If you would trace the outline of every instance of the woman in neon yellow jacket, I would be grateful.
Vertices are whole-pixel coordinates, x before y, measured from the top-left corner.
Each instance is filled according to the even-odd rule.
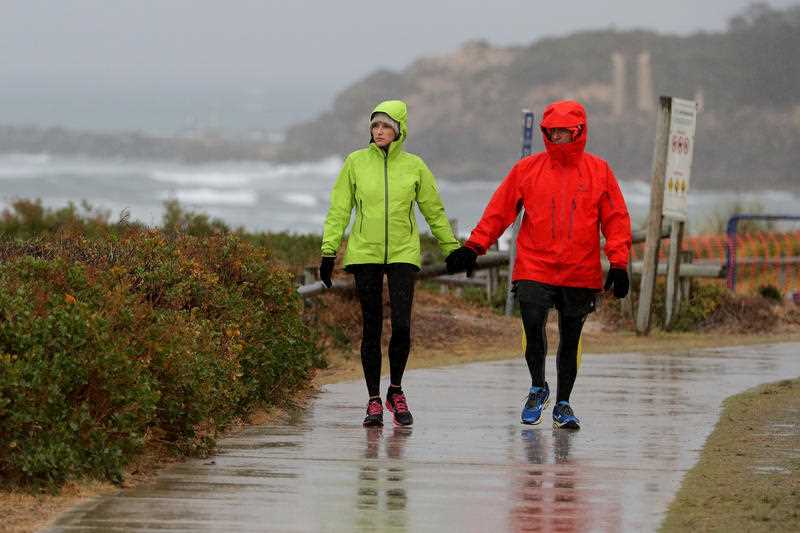
[[[389,346],[390,380],[386,403],[396,425],[411,425],[413,420],[400,384],[410,349],[410,327],[415,275],[420,266],[420,240],[414,209],[416,202],[445,256],[460,247],[448,220],[433,175],[421,158],[405,151],[403,147],[408,134],[406,104],[398,100],[381,102],[370,115],[370,146],[351,153],[346,159],[331,193],[330,205],[324,226],[320,272],[322,280],[329,288],[337,251],[354,209],[356,214],[350,233],[344,258],[345,270],[353,274],[362,309],[363,324],[361,358],[369,396],[364,426],[379,426],[384,424],[379,385],[381,366],[381,331],[383,319],[383,276],[387,275],[391,306],[392,334]]]

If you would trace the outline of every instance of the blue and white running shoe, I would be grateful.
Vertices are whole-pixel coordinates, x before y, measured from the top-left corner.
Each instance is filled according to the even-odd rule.
[[[553,427],[557,429],[559,428],[570,429],[580,429],[580,421],[574,414],[568,401],[559,401],[553,409]]]
[[[549,403],[550,399],[549,387],[546,381],[544,387],[530,387],[528,397],[522,409],[521,418],[522,423],[527,424],[535,425],[541,422],[542,413]]]

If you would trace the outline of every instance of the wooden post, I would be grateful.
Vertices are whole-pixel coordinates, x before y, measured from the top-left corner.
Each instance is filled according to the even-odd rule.
[[[455,218],[451,218],[449,221],[452,231],[458,240],[458,220]],[[439,284],[439,294],[449,294],[449,287],[444,284]]]
[[[514,294],[512,291],[512,282],[513,270],[516,258],[516,246],[517,236],[523,215],[521,212],[517,217],[512,228],[512,235],[509,244],[509,258],[507,282],[506,300],[504,312],[505,316],[510,316],[513,314],[514,302]]]
[[[691,296],[691,279],[687,276],[680,279],[681,295],[681,299],[676,312],[678,311],[683,302],[688,302]]]
[[[691,280],[688,276],[678,277],[679,283],[679,294],[674,311],[676,316],[684,302],[688,302],[690,295]],[[693,263],[694,252],[690,250],[682,250],[679,255],[681,257],[680,261],[681,265]]]
[[[665,320],[664,324],[665,330],[669,330],[673,319],[678,310],[680,296],[679,285],[679,281],[681,257],[680,250],[681,250],[685,223],[679,220],[672,220],[671,227],[669,253],[667,268],[666,299],[665,300]]]
[[[634,304],[632,295],[632,291],[629,290],[628,294],[620,302],[622,314],[626,319],[634,319]],[[629,259],[627,268],[628,274],[628,278],[632,283],[633,277],[633,271],[632,267],[633,261]]]
[[[498,269],[495,267],[487,269],[486,276],[487,303],[491,306],[495,292],[497,291],[499,283],[498,280]],[[496,241],[489,249],[493,251],[499,251],[499,247]]]
[[[648,335],[650,330],[651,308],[656,280],[658,253],[660,242],[664,188],[664,184],[669,136],[671,108],[671,97],[661,96],[659,100],[655,145],[652,169],[651,186],[650,208],[643,260],[636,326],[638,335]]]
[[[304,284],[311,284],[319,279],[319,268],[316,266],[306,266],[304,269]]]

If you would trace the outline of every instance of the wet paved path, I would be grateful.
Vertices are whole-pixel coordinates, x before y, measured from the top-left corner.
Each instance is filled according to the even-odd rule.
[[[362,429],[365,391],[362,382],[329,385],[299,421],[285,426],[255,428],[222,442],[219,454],[208,460],[189,461],[166,470],[152,484],[90,503],[62,517],[52,531],[188,531],[423,531],[490,532],[513,531],[655,531],[686,470],[696,462],[704,442],[718,419],[723,399],[757,384],[800,375],[800,344],[731,348],[668,356],[626,354],[585,356],[571,401],[584,426],[579,432],[552,429],[548,420],[536,427],[518,423],[521,402],[529,383],[523,359],[408,372],[404,385],[417,422],[413,429]],[[549,357],[547,379],[554,385],[554,359]]]

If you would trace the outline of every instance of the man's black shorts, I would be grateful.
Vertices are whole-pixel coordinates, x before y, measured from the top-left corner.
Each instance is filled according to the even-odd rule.
[[[516,280],[513,289],[521,305],[532,305],[541,306],[547,309],[554,307],[565,316],[583,316],[595,311],[597,290],[593,289],[552,285],[529,280]]]

